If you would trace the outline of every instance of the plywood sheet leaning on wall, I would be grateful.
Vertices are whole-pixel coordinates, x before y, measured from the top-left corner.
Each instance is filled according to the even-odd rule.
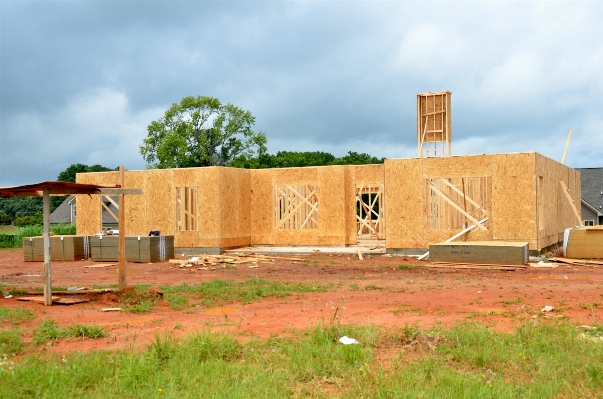
[[[537,250],[536,201],[536,174],[535,153],[517,153],[515,154],[500,154],[494,155],[492,170],[492,202],[491,225],[494,240],[507,241],[527,241],[531,250]]]
[[[159,230],[162,236],[173,236],[175,231],[175,192],[174,185],[173,170],[169,169],[167,170],[151,170],[145,171],[145,175],[146,179],[143,194],[145,198],[146,210],[146,226],[144,232],[148,233],[151,230]],[[126,197],[127,202],[130,197]]]
[[[101,222],[101,213],[100,196],[76,195],[77,214],[76,221],[76,228],[79,235],[93,235],[102,231]],[[118,172],[99,172],[97,173],[78,173],[76,176],[76,182],[81,183],[105,185],[112,185],[117,184]]]
[[[385,209],[387,230],[386,235],[386,248],[426,248],[425,231],[426,223],[425,194],[425,184],[422,179],[422,166],[420,158],[412,159],[386,159],[384,164],[385,172]]]
[[[603,259],[603,229],[590,227],[578,227],[570,230],[566,251],[566,257],[576,259]]]
[[[272,170],[265,169],[263,170],[250,170],[250,190],[251,194],[250,203],[250,227],[251,243],[256,244],[273,244],[273,205]]]
[[[220,235],[221,239],[220,246],[222,248],[250,245],[250,239],[250,171],[245,169],[225,168],[219,168],[220,190]]]

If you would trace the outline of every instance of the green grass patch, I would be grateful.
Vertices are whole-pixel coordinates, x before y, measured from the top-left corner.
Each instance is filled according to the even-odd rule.
[[[31,320],[36,317],[30,310],[23,308],[19,307],[11,308],[0,307],[0,321],[4,322],[8,322],[12,324],[19,324],[24,321]]]
[[[0,397],[20,398],[81,396],[86,397],[189,397],[242,398],[251,397],[388,398],[407,397],[440,398],[444,397],[489,398],[599,397],[603,391],[603,344],[579,338],[583,331],[568,323],[534,325],[530,322],[511,333],[496,332],[476,324],[464,324],[448,329],[438,327],[426,330],[414,325],[396,329],[384,329],[371,326],[337,325],[321,325],[296,333],[294,337],[246,340],[243,344],[232,336],[203,331],[181,340],[169,335],[159,335],[141,352],[134,351],[74,353],[65,357],[49,354],[20,357],[9,371],[0,367]],[[341,345],[337,340],[343,335],[358,339],[359,345]]]
[[[41,236],[43,233],[43,226],[39,225],[35,225],[31,226],[25,226],[21,227],[9,226],[4,227],[11,227],[9,232],[0,231],[0,248],[17,248],[21,247],[23,238],[30,237]],[[76,225],[60,224],[51,226],[50,231],[56,235],[76,235]]]
[[[7,330],[0,330],[0,355],[8,355],[21,354],[23,346],[23,342],[21,336],[21,331],[17,329],[9,329]],[[1,377],[1,371],[0,374]]]
[[[173,309],[179,309],[196,304],[201,304],[207,306],[237,302],[246,304],[270,297],[285,297],[296,293],[325,292],[332,289],[333,285],[324,285],[283,282],[273,282],[260,279],[252,279],[242,282],[218,280],[196,284],[190,284],[186,283],[175,286],[161,286],[160,290],[164,293],[164,297]]]
[[[85,338],[96,339],[106,337],[107,333],[103,327],[74,324],[73,326],[63,327],[58,326],[53,320],[47,319],[42,322],[39,327],[35,329],[33,334],[34,338],[34,343],[41,344],[63,338]]]

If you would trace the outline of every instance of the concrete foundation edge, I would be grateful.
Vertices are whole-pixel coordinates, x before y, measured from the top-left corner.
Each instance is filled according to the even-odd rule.
[[[199,255],[203,254],[216,255],[220,255],[224,253],[224,249],[217,247],[210,247],[188,248],[177,247],[173,250],[176,256],[183,255],[189,256],[190,255]]]

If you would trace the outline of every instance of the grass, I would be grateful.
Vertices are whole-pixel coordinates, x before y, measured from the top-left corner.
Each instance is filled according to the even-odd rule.
[[[0,330],[0,355],[6,355],[21,354],[23,346],[23,342],[21,336],[22,332],[17,329],[9,329],[7,330]]]
[[[319,292],[325,292],[332,289],[332,285],[326,285],[280,282],[272,282],[261,279],[251,279],[243,282],[239,282],[219,280],[197,284],[183,284],[175,286],[161,286],[160,290],[164,293],[164,297],[172,308],[179,309],[194,305],[215,306],[219,304],[225,304],[239,302],[246,304],[270,297],[285,297],[296,293]]]
[[[73,326],[65,327],[60,327],[53,320],[47,319],[42,322],[36,330],[35,328],[33,335],[34,337],[33,342],[39,345],[50,341],[54,341],[61,338],[87,338],[94,339],[103,338],[108,335],[103,327],[74,324]]]
[[[231,336],[202,331],[181,340],[169,335],[159,335],[141,352],[134,351],[74,353],[64,357],[50,353],[22,357],[9,370],[0,366],[0,398],[59,397],[77,396],[92,397],[127,397],[142,398],[163,395],[167,397],[320,397],[324,398],[401,397],[533,398],[550,397],[599,397],[603,391],[603,344],[590,340],[580,339],[581,330],[566,322],[557,324],[524,324],[511,333],[495,332],[477,324],[464,324],[448,329],[437,327],[425,330],[415,325],[394,329],[349,325],[319,325],[286,338],[250,339],[243,343]],[[343,334],[357,339],[361,344],[344,346],[336,342]]]
[[[23,308],[19,307],[11,308],[0,307],[0,321],[4,322],[8,322],[14,325],[19,324],[24,321],[31,320],[36,317],[30,310]]]

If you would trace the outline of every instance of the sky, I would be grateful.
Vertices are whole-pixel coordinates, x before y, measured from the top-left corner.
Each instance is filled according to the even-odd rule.
[[[146,166],[139,150],[148,125],[185,96],[209,96],[250,111],[256,118],[255,130],[267,133],[269,151],[325,151],[341,157],[349,151],[364,152],[376,157],[401,158],[417,156],[416,127],[416,93],[448,90],[452,92],[452,155],[536,151],[560,162],[569,128],[573,131],[565,163],[572,167],[603,167],[603,2],[296,1],[0,1],[0,186],[55,180],[60,172],[74,163],[143,170]]]

